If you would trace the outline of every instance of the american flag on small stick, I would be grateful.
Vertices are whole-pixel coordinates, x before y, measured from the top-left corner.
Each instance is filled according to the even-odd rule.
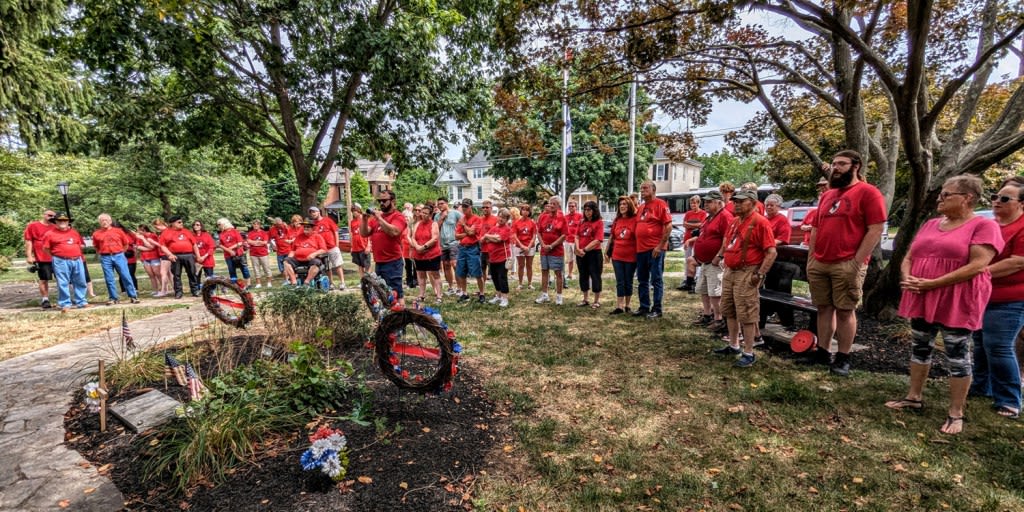
[[[130,328],[127,322],[126,317],[125,310],[122,310],[122,342],[123,346],[126,351],[134,351],[136,347]]]
[[[187,386],[186,372],[185,367],[170,354],[170,352],[165,352],[165,378],[173,376],[179,386]]]
[[[186,363],[185,368],[190,396],[191,400],[197,400],[202,398],[205,393],[206,388],[198,374],[194,370],[191,364]]]

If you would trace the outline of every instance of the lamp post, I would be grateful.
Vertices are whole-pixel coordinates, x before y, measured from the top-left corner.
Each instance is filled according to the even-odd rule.
[[[62,181],[57,184],[57,188],[59,192],[63,197],[64,204],[65,208],[65,213],[70,219],[71,215],[68,198],[69,183]]]

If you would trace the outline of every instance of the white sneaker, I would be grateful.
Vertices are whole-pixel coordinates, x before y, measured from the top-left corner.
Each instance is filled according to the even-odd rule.
[[[491,305],[498,304],[500,301],[501,303],[501,298],[500,298],[496,296],[494,297],[488,301],[487,300],[488,304],[493,304]]]
[[[534,285],[530,284],[528,285],[528,289],[532,291],[533,290],[535,289]]]
[[[262,287],[262,285],[258,283],[259,284],[257,284],[252,288],[257,289],[263,288]]]
[[[555,304],[558,305],[563,305],[563,298],[561,294],[557,295],[556,296]]]
[[[522,291],[523,289],[523,285],[521,284],[520,283],[517,287],[517,291]]]
[[[498,302],[498,306],[503,308],[508,307],[509,303],[507,299],[501,299],[499,303]]]
[[[540,304],[550,302],[550,298],[548,294],[546,293],[541,293],[535,301],[535,303]]]
[[[267,287],[268,288],[272,288],[273,286],[272,287],[272,282],[268,282]]]

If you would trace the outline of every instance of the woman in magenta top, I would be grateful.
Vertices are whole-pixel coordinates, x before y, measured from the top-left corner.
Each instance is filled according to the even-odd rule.
[[[508,278],[508,271],[505,263],[508,258],[512,257],[511,250],[512,239],[511,214],[507,208],[500,208],[498,215],[498,220],[496,224],[489,228],[481,240],[491,245],[488,260],[489,272],[497,295],[489,302],[504,308],[508,306],[508,295],[509,291]]]
[[[630,312],[630,303],[633,291],[633,281],[636,270],[636,205],[629,196],[620,196],[617,205],[617,214],[612,226],[610,238],[607,246],[605,260],[611,260],[616,279],[617,307],[609,313],[611,316]]]
[[[440,285],[440,278],[441,250],[438,225],[433,220],[434,204],[429,202],[420,206],[414,213],[414,224],[409,230],[409,248],[414,260],[419,290],[419,302],[424,302],[428,276],[434,292],[436,304],[440,304],[442,300],[442,289]]]
[[[930,369],[935,337],[941,331],[950,370],[950,401],[947,418],[939,431],[952,435],[963,431],[964,408],[971,380],[972,367],[970,350],[971,332],[981,328],[982,316],[992,290],[991,277],[987,267],[994,256],[1003,249],[1003,240],[996,222],[973,214],[973,209],[982,195],[982,182],[979,177],[963,175],[951,178],[944,183],[938,199],[937,210],[941,216],[927,221],[916,235],[909,252],[901,265],[901,286],[903,291],[898,314],[911,320],[913,345],[910,366],[910,389],[903,399],[888,401],[885,406],[895,409],[919,409],[923,407],[922,392]]]
[[[536,221],[532,218],[531,205],[523,203],[520,207],[520,218],[513,222],[511,227],[515,235],[512,240],[513,253],[517,259],[518,277],[518,291],[523,289],[524,269],[526,277],[526,283],[530,291],[534,289],[532,284],[533,274],[533,262],[536,249],[538,227]]]
[[[574,248],[579,276],[579,283],[584,299],[576,305],[582,307],[589,306],[594,309],[600,308],[600,295],[602,291],[602,281],[601,277],[603,264],[601,246],[604,239],[604,225],[596,201],[586,201],[583,207],[583,217],[576,229],[576,243]],[[595,298],[592,303],[588,301],[588,294],[592,290]]]
[[[995,219],[1000,228],[1006,246],[992,261],[988,268],[992,276],[992,293],[983,316],[982,330],[974,332],[974,369],[970,395],[991,397],[996,413],[1006,418],[1017,419],[1021,409],[1021,385],[1020,366],[1014,349],[1018,334],[1024,326],[1024,204],[1024,177],[1018,176],[1004,181],[999,192],[991,196]]]

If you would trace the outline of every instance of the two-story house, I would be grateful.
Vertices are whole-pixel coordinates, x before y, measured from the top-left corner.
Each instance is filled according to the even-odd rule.
[[[450,202],[460,201],[465,198],[471,199],[475,205],[479,206],[485,198],[493,200],[492,196],[501,191],[502,182],[491,175],[489,171],[492,165],[483,151],[478,151],[468,162],[456,163],[452,164],[446,169],[439,173],[434,185],[444,190]]]
[[[359,172],[369,184],[369,193],[375,197],[379,192],[391,189],[395,180],[395,166],[389,158],[383,161],[357,160],[355,168],[349,172]],[[329,185],[327,194],[324,201],[324,208],[328,211],[346,210],[345,199],[345,173],[341,165],[336,164],[327,175],[327,181]]]

